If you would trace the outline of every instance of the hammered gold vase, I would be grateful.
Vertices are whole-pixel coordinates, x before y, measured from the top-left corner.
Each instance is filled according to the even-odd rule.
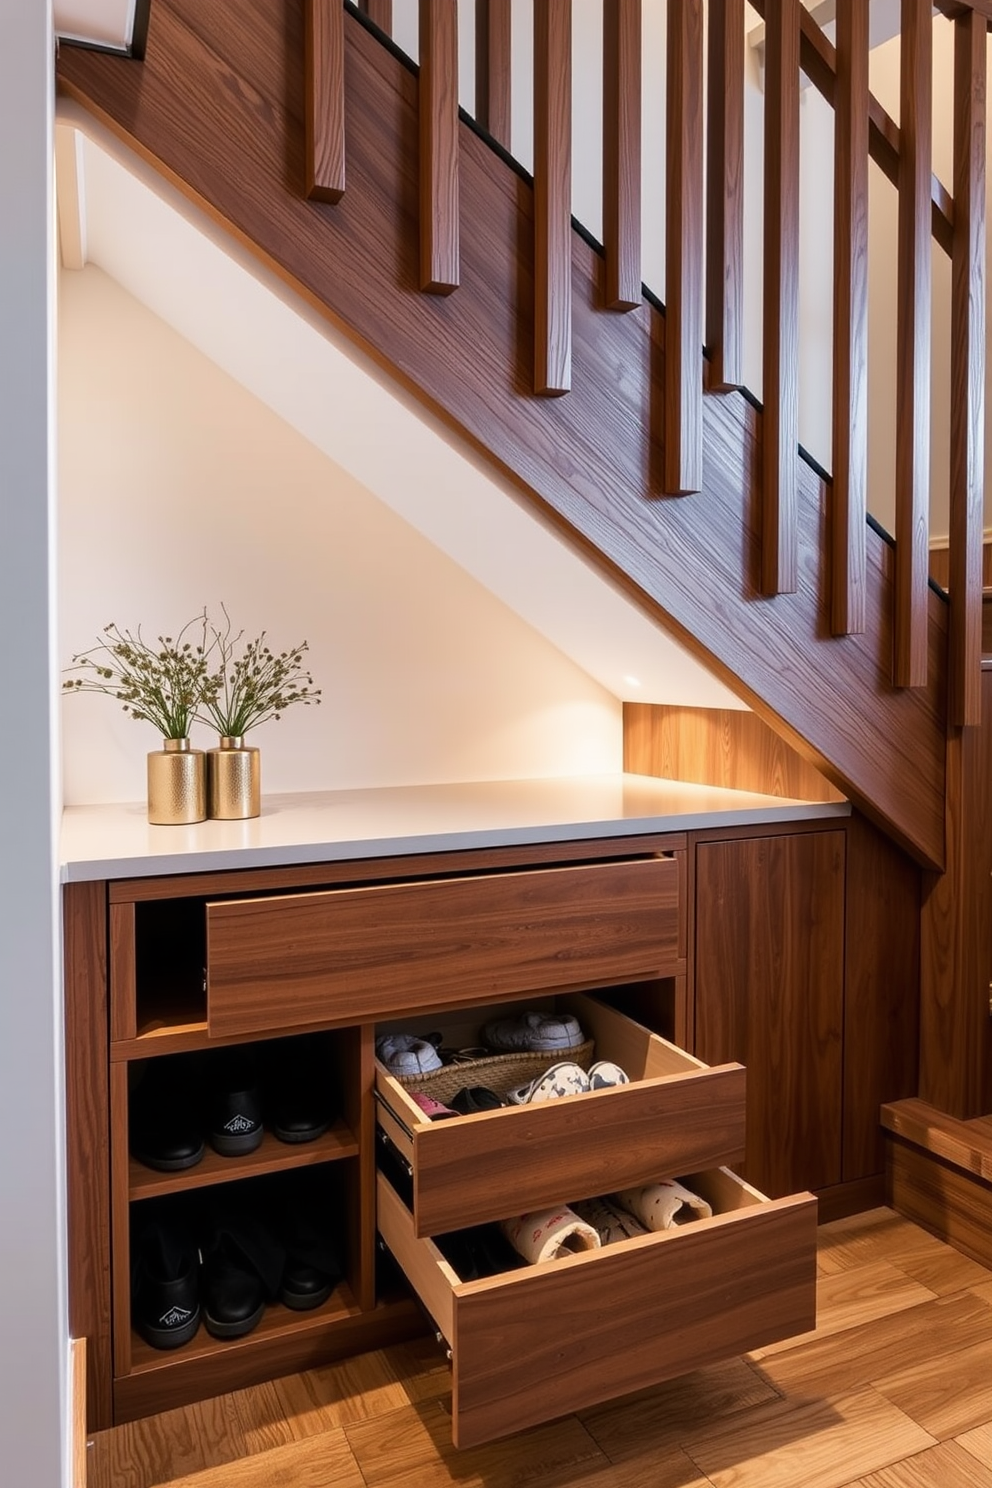
[[[211,818],[226,820],[237,820],[258,817],[261,811],[260,769],[260,753],[259,748],[245,745],[243,736],[221,736],[218,746],[207,751],[207,787],[208,813]]]
[[[164,739],[162,750],[149,753],[147,757],[147,785],[148,819],[151,824],[181,825],[199,822],[206,818],[206,776],[204,751],[191,748],[190,738]]]

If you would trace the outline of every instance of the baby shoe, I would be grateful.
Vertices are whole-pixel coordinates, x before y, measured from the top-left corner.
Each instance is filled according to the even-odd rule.
[[[405,1033],[396,1033],[378,1036],[375,1045],[377,1059],[393,1074],[405,1076],[432,1072],[442,1067],[442,1060],[435,1043],[427,1038]]]
[[[584,1041],[583,1033],[576,1018],[569,1014],[550,1014],[532,1010],[511,1018],[495,1020],[484,1027],[482,1036],[487,1045],[498,1052],[517,1051],[552,1052],[579,1047]]]
[[[628,1076],[614,1061],[602,1060],[594,1063],[588,1071],[589,1083],[592,1090],[622,1085],[631,1083]]]
[[[409,1092],[411,1098],[431,1120],[449,1119],[461,1113],[445,1105],[433,1097],[421,1091]]]
[[[529,1084],[508,1092],[507,1103],[520,1105],[540,1102],[555,1098],[589,1092],[590,1088],[589,1078],[579,1065],[569,1061],[559,1061]]]

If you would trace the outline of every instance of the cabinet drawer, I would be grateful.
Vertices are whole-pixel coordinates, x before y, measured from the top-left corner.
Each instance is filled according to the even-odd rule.
[[[411,1215],[385,1177],[378,1177],[378,1226],[383,1239],[451,1347],[453,1372],[452,1429],[455,1446],[470,1447],[802,1332],[815,1326],[816,1199],[807,1193],[770,1201],[722,1168],[692,1175],[685,1181],[713,1205],[713,1218],[475,1282],[462,1282],[432,1240],[416,1238]]]
[[[401,1014],[431,1005],[454,1005],[539,991],[671,974],[685,970],[679,954],[679,867],[673,858],[657,857],[582,865],[207,903],[207,1022],[211,1036],[222,1037],[336,1021],[357,1022]]]
[[[631,1084],[572,1097],[431,1123],[401,1085],[380,1065],[376,1065],[377,1121],[412,1171],[414,1234],[423,1237],[554,1204],[567,1196],[575,1200],[643,1182],[660,1172],[684,1172],[741,1161],[744,1152],[746,1071],[736,1064],[710,1068],[595,998],[582,995],[557,999],[557,1006],[574,1013],[587,1035],[595,1039],[595,1057],[615,1060],[631,1078]]]

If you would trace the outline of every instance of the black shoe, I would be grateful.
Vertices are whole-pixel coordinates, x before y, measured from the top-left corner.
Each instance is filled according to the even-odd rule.
[[[135,1235],[132,1246],[132,1319],[141,1336],[153,1347],[164,1350],[178,1348],[191,1340],[197,1332],[201,1316],[199,1301],[199,1260],[196,1248],[180,1227],[168,1227],[151,1221]]]
[[[289,1308],[301,1311],[319,1307],[328,1297],[343,1275],[337,1253],[330,1239],[329,1228],[319,1205],[311,1209],[302,1200],[290,1206],[282,1233],[286,1251],[286,1259],[279,1295],[282,1302]]]
[[[219,1338],[240,1337],[252,1331],[262,1319],[266,1303],[278,1291],[285,1264],[285,1252],[282,1246],[256,1217],[238,1209],[216,1208],[203,1250],[203,1271],[201,1289],[205,1326],[212,1335]]]
[[[462,1281],[476,1280],[498,1275],[510,1270],[519,1269],[526,1263],[505,1238],[497,1225],[487,1224],[468,1228],[437,1237],[435,1242],[452,1265]]]
[[[214,1150],[224,1156],[240,1156],[256,1150],[262,1142],[264,1133],[261,1105],[253,1058],[241,1050],[223,1052],[212,1056],[208,1074],[210,1119],[208,1137]]]
[[[315,1140],[329,1129],[334,1112],[328,1089],[331,1073],[326,1040],[299,1038],[274,1047],[267,1089],[267,1110],[271,1129],[278,1140],[290,1144],[301,1144]]]
[[[183,1170],[199,1163],[203,1157],[205,1149],[197,1117],[196,1089],[189,1063],[179,1055],[151,1060],[129,1101],[129,1144],[132,1154],[145,1165],[156,1170],[170,1172]]]
[[[449,1105],[455,1111],[464,1115],[489,1111],[502,1108],[505,1102],[499,1095],[486,1087],[478,1086],[470,1086],[460,1089],[450,1100]]]

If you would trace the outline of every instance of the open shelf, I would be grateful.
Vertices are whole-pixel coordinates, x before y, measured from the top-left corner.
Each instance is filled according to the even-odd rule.
[[[288,1144],[279,1140],[269,1131],[265,1132],[261,1145],[252,1153],[239,1157],[223,1157],[208,1146],[203,1159],[195,1166],[171,1173],[162,1172],[149,1168],[131,1154],[128,1165],[129,1197],[133,1201],[215,1184],[245,1179],[288,1169],[320,1164],[358,1156],[359,1143],[344,1121],[337,1120],[322,1136],[308,1143]]]
[[[309,1332],[318,1333],[337,1323],[346,1323],[360,1315],[360,1310],[348,1285],[343,1281],[320,1307],[303,1312],[290,1309],[279,1303],[268,1304],[260,1324],[250,1333],[241,1338],[223,1340],[212,1337],[202,1324],[194,1339],[178,1350],[161,1350],[153,1348],[136,1331],[132,1331],[132,1375],[149,1372],[180,1361],[203,1360],[219,1355],[264,1348],[271,1341],[287,1337],[302,1338]]]

